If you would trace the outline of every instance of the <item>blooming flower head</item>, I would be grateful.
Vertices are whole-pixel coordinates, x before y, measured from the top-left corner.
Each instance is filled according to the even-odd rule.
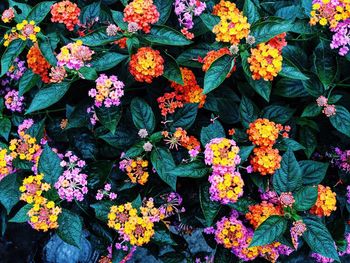
[[[209,191],[211,200],[221,202],[222,204],[235,203],[239,197],[243,195],[243,189],[244,183],[239,172],[227,172],[223,174],[215,172],[209,177],[209,181],[211,184]]]
[[[55,183],[55,187],[58,191],[59,196],[62,200],[66,200],[71,203],[74,199],[78,201],[83,201],[84,195],[88,193],[87,180],[87,175],[82,172],[82,168],[83,169],[85,165],[85,161],[81,160],[75,155],[71,154],[73,153],[69,151],[64,155],[65,159],[61,161],[60,165],[64,170],[63,174],[59,177],[57,182]]]
[[[269,45],[279,50],[280,51],[282,51],[283,47],[287,46],[287,43],[285,39],[286,35],[286,33],[284,32],[272,38],[268,41],[268,45]]]
[[[124,12],[124,21],[128,23],[130,23],[134,22],[138,24],[139,29],[143,30],[146,34],[150,32],[150,26],[155,23],[158,22],[160,15],[158,11],[156,5],[153,4],[153,0],[134,0],[131,2],[125,7]]]
[[[123,230],[126,222],[128,221],[130,217],[134,217],[137,216],[137,211],[136,209],[132,207],[131,203],[127,203],[122,205],[116,206],[112,206],[108,215],[108,226],[118,231]]]
[[[51,68],[51,72],[49,74],[51,84],[52,83],[59,83],[63,81],[67,76],[67,74],[66,69],[62,66],[58,66],[60,67],[53,67]]]
[[[31,20],[32,21],[23,20],[22,22],[17,24],[16,27],[12,27],[10,34],[5,33],[4,38],[4,46],[8,46],[11,41],[15,39],[20,39],[24,41],[28,39],[32,41],[34,44],[37,40],[37,33],[40,32],[40,27],[36,26],[35,22]]]
[[[230,167],[234,168],[238,164],[240,163],[240,158],[238,154],[239,148],[234,140],[223,138],[214,138],[206,145],[204,155],[205,153],[205,162],[207,165],[218,166]]]
[[[29,210],[27,214],[29,217],[29,223],[32,227],[32,228],[36,230],[45,232],[49,230],[50,229],[55,229],[59,227],[57,220],[58,220],[58,216],[62,211],[60,207],[56,206],[56,204],[52,201],[50,201],[45,198],[41,197],[37,197],[35,200],[33,207]]]
[[[307,228],[305,224],[304,224],[302,220],[298,220],[298,221],[293,222],[293,225],[290,230],[291,235],[293,244],[295,249],[299,248],[298,247],[298,238],[301,237],[306,230]]]
[[[249,128],[247,131],[248,137],[249,135],[249,140],[254,144],[258,146],[272,146],[276,141],[279,135],[279,132],[283,129],[282,126],[266,119],[262,119],[260,118],[249,124]]]
[[[53,4],[51,7],[51,16],[52,14],[51,20],[52,22],[63,23],[69,31],[73,31],[74,30],[74,26],[78,24],[79,22],[80,9],[79,8],[76,4],[66,0]]]
[[[120,30],[120,28],[114,24],[110,24],[106,29],[106,34],[109,36],[116,36],[117,34]]]
[[[23,75],[26,70],[27,69],[25,65],[25,61],[23,61],[18,58],[16,58],[13,64],[8,71],[7,73],[6,71],[6,76],[11,80],[18,81]]]
[[[193,18],[195,16],[199,16],[206,8],[206,3],[198,0],[175,0],[174,7],[175,14],[177,15],[180,25],[185,27],[187,29],[192,29],[194,25]]]
[[[23,137],[26,132],[34,123],[33,119],[26,119],[20,124],[19,124],[17,132],[20,137]]]
[[[199,152],[201,151],[200,147],[200,143],[198,139],[196,137],[192,136],[187,136],[187,139],[181,141],[181,145],[187,149],[187,150],[192,151],[190,150],[195,150]]]
[[[96,88],[91,89],[89,92],[89,96],[95,98],[95,105],[96,107],[100,107],[103,105],[108,108],[112,106],[119,106],[121,103],[120,99],[124,94],[124,84],[122,81],[118,80],[117,76],[113,75],[109,77],[105,74],[101,74],[97,80],[96,78]]]
[[[153,147],[152,143],[150,142],[146,142],[145,144],[144,142],[143,148],[145,152],[151,152]]]
[[[169,217],[176,214],[179,214],[186,211],[184,207],[182,207],[183,200],[179,193],[174,192],[170,192],[162,195],[160,197],[165,203],[160,206],[159,210],[162,215],[161,214],[161,219]]]
[[[58,59],[57,65],[60,66],[65,66],[70,69],[78,70],[82,67],[87,65],[87,62],[91,60],[94,53],[89,47],[83,45],[82,41],[78,40],[77,41],[73,43],[69,43],[69,44],[61,48],[60,52],[57,56],[57,61]]]
[[[7,149],[4,149],[0,148],[0,181],[5,177],[10,174],[14,172],[15,170],[12,166],[12,159],[13,159],[11,155],[9,155]]]
[[[140,246],[141,246],[148,243],[153,235],[154,235],[154,225],[152,221],[147,217],[142,217],[136,216],[131,218],[125,223],[124,232],[124,236],[126,240],[128,240],[131,245]]]
[[[262,192],[259,188],[260,196],[261,200],[266,201],[269,203],[275,204],[275,205],[279,203],[279,198],[278,194],[274,191],[268,191]]]
[[[139,82],[143,82],[152,83],[153,79],[162,75],[164,70],[164,59],[161,57],[160,52],[149,47],[140,47],[136,53],[132,55],[130,60],[129,67],[130,73],[134,76],[135,80]]]
[[[332,191],[330,187],[321,185],[318,185],[318,197],[316,202],[314,206],[310,209],[310,213],[321,217],[324,216],[330,216],[332,212],[336,210],[336,193]]]
[[[24,97],[23,96],[19,96],[19,92],[15,90],[11,90],[5,95],[4,100],[5,98],[5,105],[7,109],[13,112],[22,112],[23,108],[24,104],[23,106]]]
[[[22,200],[30,204],[34,203],[35,202],[37,197],[41,197],[43,193],[43,192],[47,192],[51,187],[50,184],[43,182],[44,175],[42,174],[38,174],[36,175],[32,175],[23,179],[22,185],[19,189],[22,194],[21,195],[20,200]]]
[[[15,12],[14,8],[11,7],[3,11],[2,16],[1,18],[4,23],[9,23],[13,20],[15,16]]]
[[[120,166],[122,170],[126,172],[132,183],[137,183],[143,185],[148,181],[149,174],[147,170],[148,166],[148,161],[144,160],[140,157],[141,158],[123,160],[124,164],[125,165]]]
[[[28,66],[33,72],[34,73],[40,75],[43,82],[46,83],[50,83],[49,70],[51,66],[44,57],[41,52],[37,44],[36,44],[32,46],[28,52],[27,56],[27,60]]]
[[[146,129],[140,129],[138,133],[139,137],[142,138],[146,138],[148,135],[148,133]]]
[[[329,263],[334,262],[334,259],[326,257],[320,254],[314,252],[312,253],[311,254],[311,258],[313,258],[316,262],[321,263]]]
[[[113,192],[111,192],[111,185],[109,184],[105,184],[104,188],[98,190],[95,198],[97,199],[95,200],[101,200],[105,197],[106,197],[111,200],[115,200],[117,198],[117,194]]]
[[[253,155],[250,161],[251,166],[252,164],[253,170],[254,172],[258,172],[262,175],[274,174],[276,170],[280,168],[280,163],[282,159],[282,158],[279,154],[279,153],[278,149],[274,149],[271,147],[256,147],[253,151]]]
[[[182,100],[181,96],[179,96],[176,92],[172,92],[170,93],[166,93],[162,96],[157,99],[158,104],[161,111],[161,115],[165,117],[169,114],[173,114],[177,108],[182,108],[184,104],[183,104],[181,100]]]
[[[339,55],[344,56],[349,52],[349,48],[350,42],[349,44],[350,24],[350,18],[346,20],[338,23],[336,27],[332,29],[333,33],[332,40],[330,47],[333,49],[338,49],[339,47],[339,52],[338,50]]]
[[[199,108],[202,108],[204,105],[206,97],[207,96],[203,94],[203,90],[198,84],[196,78],[194,74],[190,69],[182,67],[183,68],[180,68],[182,75],[183,80],[185,85],[181,85],[174,82],[171,82],[171,86],[175,91],[180,99],[185,103],[197,103],[199,104]]]
[[[327,107],[326,105],[322,111],[322,113],[323,113],[328,117],[334,116],[336,113],[336,109],[335,105],[327,105]]]
[[[273,215],[282,215],[282,211],[281,208],[265,201],[263,201],[259,204],[249,206],[249,211],[245,216],[246,218],[254,228],[255,229],[269,217]]]
[[[35,162],[37,162],[41,152],[41,146],[36,143],[36,139],[27,134],[24,134],[21,138],[17,139],[11,139],[9,149],[11,153],[10,154],[14,159],[18,158],[21,160],[25,160]]]
[[[328,100],[327,98],[323,96],[319,96],[316,100],[317,105],[320,107],[324,107],[328,105]]]
[[[264,43],[260,43],[256,48],[251,48],[251,55],[248,59],[248,63],[250,64],[250,70],[252,73],[252,77],[254,80],[258,80],[262,78],[266,81],[272,81],[282,69],[282,62],[283,58],[279,49],[268,44]]]
[[[293,196],[291,192],[283,192],[282,194],[281,192],[279,199],[280,203],[282,206],[283,207],[292,207],[295,201]]]
[[[318,23],[323,26],[329,24],[331,28],[335,28],[340,20],[345,20],[350,17],[350,4],[345,0],[330,1],[328,0],[313,0],[312,4],[312,9],[310,13],[311,16],[310,21],[310,25],[315,25]]]
[[[163,220],[164,216],[161,212],[159,208],[156,208],[154,202],[153,198],[147,198],[149,199],[144,199],[141,207],[140,208],[140,212],[142,216],[142,217],[146,217],[150,219],[151,222],[159,222],[162,218]]]
[[[228,42],[232,44],[239,44],[240,40],[247,37],[249,34],[250,29],[250,25],[247,21],[247,17],[245,17],[241,11],[236,7],[235,3],[229,1],[221,0],[218,4],[214,6],[213,10],[213,14],[219,16],[220,20],[218,24],[214,26],[213,31],[216,35],[216,41]]]

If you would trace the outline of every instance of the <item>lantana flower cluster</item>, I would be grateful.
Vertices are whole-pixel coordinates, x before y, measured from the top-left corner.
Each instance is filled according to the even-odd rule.
[[[126,172],[128,176],[132,183],[137,183],[141,185],[144,185],[148,180],[149,175],[148,168],[148,162],[147,160],[143,160],[142,157],[138,157],[140,158],[132,159],[125,159],[120,162],[119,167],[122,171]]]
[[[44,57],[41,52],[37,44],[34,44],[29,50],[27,55],[27,59],[28,67],[29,68],[33,71],[33,73],[40,75],[42,80],[45,84],[50,82],[49,71],[51,67],[49,63]]]
[[[218,24],[214,26],[213,31],[216,35],[216,41],[226,42],[237,45],[241,40],[241,39],[245,38],[249,35],[250,29],[250,25],[247,20],[247,19],[240,10],[236,7],[235,3],[229,1],[221,0],[218,4],[214,6],[213,10],[213,14],[219,16],[220,20]]]
[[[322,113],[323,113],[328,117],[330,117],[336,114],[336,110],[335,105],[331,104],[328,104],[328,98],[324,97],[325,96],[321,96],[316,99],[316,102],[319,107],[323,107]]]
[[[55,204],[54,202],[49,200],[42,195],[51,189],[50,184],[43,182],[44,174],[37,174],[24,178],[23,183],[19,190],[22,192],[20,199],[32,205],[32,208],[28,211],[27,215],[29,216],[29,223],[35,230],[47,232],[50,229],[55,229],[59,226],[57,221],[59,215],[62,211],[60,207]]]
[[[80,159],[69,150],[64,156],[63,160],[60,162],[60,166],[64,169],[63,173],[58,179],[54,186],[57,190],[59,196],[62,200],[66,200],[71,203],[73,200],[82,201],[84,200],[84,196],[88,193],[87,180],[87,175],[81,171],[85,166],[85,161]]]
[[[15,170],[12,165],[12,163],[13,157],[9,154],[7,149],[4,149],[0,148],[0,181],[7,176],[12,173],[16,171]]]
[[[261,175],[274,174],[275,171],[280,168],[280,163],[282,158],[279,154],[278,150],[273,148],[280,133],[284,130],[283,136],[288,137],[289,126],[284,127],[281,125],[268,120],[269,119],[262,119],[260,118],[251,123],[247,132],[249,139],[253,144],[257,146],[253,151],[253,155],[250,162],[253,168],[253,172],[259,172]]]
[[[214,61],[225,55],[232,55],[232,53],[229,48],[225,47],[217,50],[213,50],[209,51],[203,59],[202,71],[207,72]],[[234,71],[236,70],[236,66],[233,66],[231,70],[226,77],[227,78],[229,78]]]
[[[80,7],[76,6],[78,5],[67,0],[64,1],[58,2],[51,6],[51,21],[54,22],[59,23],[63,23],[69,31],[73,31],[75,25],[79,24]]]
[[[330,187],[319,184],[318,187],[318,197],[316,202],[314,206],[310,209],[310,213],[314,214],[321,217],[324,216],[330,216],[332,212],[336,210],[336,193],[332,191]]]
[[[250,64],[250,70],[252,73],[252,78],[255,80],[263,79],[266,81],[272,81],[282,69],[282,59],[283,61],[282,52],[282,48],[287,45],[286,41],[284,39],[287,33],[282,33],[272,39],[266,43],[261,43],[255,48],[251,48],[251,55],[248,59],[248,63]]]
[[[174,9],[175,13],[178,17],[178,20],[181,26],[188,30],[193,28],[194,24],[193,19],[193,17],[198,16],[200,16],[206,8],[206,3],[198,0],[176,0],[174,4]]]
[[[10,34],[6,33],[4,36],[4,46],[8,46],[12,40],[16,39],[20,39],[24,41],[28,40],[27,39],[32,41],[33,43],[37,42],[37,35],[40,31],[40,27],[36,25],[35,21],[31,20],[32,21],[23,20],[22,22],[17,24],[16,27],[12,27]]]
[[[330,152],[326,153],[326,156],[331,158],[331,163],[338,168],[346,173],[350,173],[350,150],[342,150],[341,148],[337,147],[336,147]]]
[[[122,81],[118,80],[117,76],[113,75],[109,77],[105,74],[101,74],[96,80],[96,88],[91,89],[89,92],[89,96],[94,98],[95,100],[95,105],[96,107],[100,107],[103,105],[108,108],[112,106],[119,106],[121,103],[120,99],[124,94],[124,84]]]

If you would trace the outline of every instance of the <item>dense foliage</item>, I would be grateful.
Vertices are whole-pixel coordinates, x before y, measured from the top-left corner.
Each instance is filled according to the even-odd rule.
[[[99,262],[128,262],[140,247],[145,248],[162,262],[194,262],[283,261],[302,256],[320,262],[340,261],[350,250],[349,214],[350,210],[350,131],[349,54],[350,3],[346,0],[267,1],[263,0],[182,0],[20,1],[7,0],[0,3],[1,19],[0,158],[0,194],[1,234],[6,236],[9,225],[28,224],[47,240],[55,234],[66,243],[80,248],[82,236],[86,236],[100,256]],[[186,237],[199,231],[213,252],[203,251],[191,252]]]

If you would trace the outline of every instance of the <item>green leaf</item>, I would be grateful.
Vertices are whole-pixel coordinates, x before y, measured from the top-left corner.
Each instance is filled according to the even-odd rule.
[[[37,93],[33,99],[31,104],[26,112],[26,114],[32,113],[32,112],[47,108],[52,105],[59,101],[65,94],[68,90],[70,86],[70,82],[60,82],[62,83],[54,84],[41,90]]]
[[[114,52],[107,52],[109,53],[105,53],[100,57],[96,59],[91,62],[91,66],[97,71],[105,71],[110,69],[113,68],[119,64],[124,60],[130,56],[122,54],[121,54]]]
[[[131,108],[132,118],[136,128],[141,129],[146,129],[149,134],[150,134],[154,131],[156,124],[156,122],[154,114],[151,107],[142,99],[140,98],[134,98],[131,103]]]
[[[160,256],[161,262],[166,263],[174,263],[183,262],[186,258],[182,253],[171,251],[173,252],[168,252]]]
[[[323,95],[325,89],[324,88],[322,84],[318,78],[315,74],[310,74],[312,75],[308,75],[310,79],[302,81],[302,83],[306,91],[312,96],[316,98],[322,95]]]
[[[245,96],[242,96],[242,98],[240,104],[240,114],[241,120],[243,127],[248,128],[250,123],[254,122],[258,117],[258,112],[257,108],[251,100]]]
[[[218,87],[225,80],[227,76],[230,72],[234,65],[234,60],[232,56],[228,55],[225,55],[215,60],[210,66],[204,77],[204,88],[203,93],[206,94],[212,91]]]
[[[277,105],[271,105],[263,109],[262,114],[263,117],[268,119],[277,123],[284,124],[289,120],[291,119],[295,111],[296,110],[288,107]]]
[[[145,143],[145,141],[140,141],[134,145],[128,150],[125,153],[125,157],[128,158],[135,158],[141,156],[144,151],[143,146]]]
[[[33,206],[32,204],[26,204],[17,212],[15,216],[12,217],[9,221],[9,222],[16,223],[23,223],[29,221],[30,218],[29,217],[27,214],[29,211]]]
[[[31,10],[32,9],[30,5],[22,3],[21,3],[11,0],[8,1],[10,7],[17,9],[18,9],[21,11],[19,15],[18,11],[14,18],[17,23],[19,23],[26,19]]]
[[[26,45],[26,42],[20,39],[16,39],[10,42],[10,43],[4,52],[1,58],[1,72],[0,77],[1,77],[9,70],[12,65],[14,60],[19,56],[24,49]]]
[[[159,19],[157,23],[158,24],[165,24],[167,21],[171,13],[173,2],[172,0],[154,0],[154,4],[155,4],[160,15]]]
[[[44,1],[46,2],[41,2],[34,6],[33,8],[28,15],[27,18],[28,21],[35,21],[36,24],[38,24],[45,19],[46,15],[50,12],[51,6],[56,2],[54,1]]]
[[[303,183],[305,185],[317,185],[321,183],[325,176],[327,172],[329,164],[310,160],[304,160],[299,162],[300,167],[302,175]]]
[[[270,244],[280,237],[286,230],[288,221],[284,217],[275,215],[269,217],[254,231],[254,235],[249,247],[261,246],[265,245]]]
[[[241,159],[241,163],[245,162],[249,157],[254,148],[254,146],[241,146],[240,148],[239,155]]]
[[[37,84],[40,79],[40,76],[36,74],[34,74],[32,70],[29,69],[25,71],[25,72],[22,76],[19,81],[19,96],[23,96],[24,94],[30,90]]]
[[[293,79],[282,78],[277,82],[276,87],[273,91],[274,94],[283,97],[290,98],[305,97],[309,95],[309,94],[304,87],[302,81]]]
[[[201,131],[200,138],[202,145],[204,146],[209,143],[211,139],[218,138],[222,138],[226,136],[225,133],[224,129],[220,123],[220,122],[216,120],[208,126],[207,127],[203,127]]]
[[[42,139],[44,135],[44,131],[46,118],[42,119],[42,120],[35,123],[28,129],[27,129],[26,133],[31,136],[31,137],[36,138],[37,142],[38,142]]]
[[[113,134],[115,133],[117,126],[120,120],[122,115],[121,108],[119,107],[114,106],[107,108],[103,106],[101,107],[95,107],[95,110],[97,117],[102,125],[105,127]]]
[[[282,138],[282,139],[278,141],[275,145],[275,148],[282,151],[286,151],[289,149],[293,151],[297,151],[300,150],[305,149],[305,147],[296,141],[290,138]]]
[[[145,39],[153,44],[167,45],[174,46],[181,46],[188,45],[192,43],[193,42],[189,40],[179,32],[167,26],[153,25],[150,34],[145,35],[144,37]]]
[[[299,68],[290,61],[288,59],[284,58],[283,60],[283,64],[282,69],[278,74],[281,76],[283,76],[292,79],[303,80],[307,80],[309,79],[306,75],[301,72]]]
[[[259,16],[258,8],[255,4],[254,1],[250,0],[246,0],[244,3],[243,10],[243,14],[247,17],[249,24],[252,24],[260,19],[260,14]]]
[[[57,34],[57,33],[54,32],[47,35],[48,36],[41,35],[38,42],[39,42],[39,47],[42,54],[45,58],[52,66],[56,66],[57,62],[57,60],[55,54],[55,50],[60,39],[59,38]]]
[[[162,224],[161,227],[157,227],[155,230],[155,232],[152,238],[152,241],[159,245],[177,245],[177,243],[173,241],[173,240],[171,237],[171,233],[164,224]]]
[[[189,103],[190,104],[185,104],[183,108],[178,109],[174,115],[173,115],[171,121],[172,119],[171,127],[174,129],[178,127],[180,127],[187,130],[188,129],[192,126],[196,119],[198,109],[198,105]]]
[[[127,30],[128,29],[128,25],[125,21],[124,23],[123,16],[124,18],[123,12],[112,10],[111,9],[113,19],[114,21],[118,26],[119,27],[123,30]]]
[[[52,151],[50,147],[46,144],[45,144],[44,148],[40,156],[38,166],[38,171],[44,175],[44,180],[49,183],[53,185],[63,173],[63,169],[60,165],[61,160],[56,153]]]
[[[295,203],[294,203],[293,207],[298,211],[305,211],[311,209],[315,203],[317,199],[318,195],[318,190],[317,186],[305,186],[295,193],[294,194]]]
[[[57,230],[57,235],[66,243],[77,247],[80,248],[81,241],[82,235],[82,230],[83,226],[81,218],[76,214],[71,212],[71,211],[64,209],[63,209],[61,214],[60,214],[58,218],[58,222],[59,226]]]
[[[96,70],[94,68],[90,67],[89,67],[83,66],[85,67],[80,68],[78,72],[80,73],[80,76],[82,79],[91,80],[93,81],[97,79],[98,76]]]
[[[88,185],[89,189],[95,189],[102,188],[103,186],[107,181],[109,176],[112,171],[113,166],[114,162],[113,161],[105,160],[99,160],[92,163],[89,163],[84,170],[88,176]]]
[[[100,16],[101,8],[101,3],[99,2],[94,2],[84,7],[83,7],[81,11],[80,20],[82,24],[86,24],[91,21]]]
[[[328,42],[321,40],[320,42],[314,50],[313,57],[314,66],[316,70],[316,72],[320,80],[323,84],[326,89],[327,89],[334,79],[336,77],[337,67],[336,59],[331,50],[329,42]]]
[[[11,129],[11,121],[7,118],[3,118],[1,119],[0,120],[0,136],[4,138],[7,141],[8,140]]]
[[[336,129],[340,132],[350,137],[350,114],[348,110],[344,107],[339,105],[336,105],[336,114],[332,116],[329,118],[331,123],[335,129]]]
[[[123,35],[109,36],[106,33],[106,32],[105,28],[102,28],[101,30],[90,33],[83,37],[74,39],[72,40],[80,40],[82,41],[84,45],[92,47],[100,46],[105,45],[120,39],[124,36]]]
[[[17,181],[17,175],[15,174],[10,174],[3,178],[0,182],[0,202],[5,208],[7,212],[7,214],[9,214],[12,208],[16,205],[19,200],[21,194],[19,190],[19,184]]]
[[[199,190],[200,190],[199,197],[201,207],[205,220],[207,226],[211,226],[213,224],[214,220],[218,213],[221,207],[222,206],[218,203],[210,200],[209,188],[209,184],[206,184],[201,186]]]
[[[162,180],[166,183],[175,191],[176,191],[176,185],[177,177],[172,175],[170,171],[172,171],[176,166],[172,156],[169,150],[165,148],[157,147],[158,148],[155,147],[152,151],[150,156],[151,162],[154,168]]]
[[[303,175],[300,167],[292,151],[290,149],[283,155],[281,163],[281,168],[277,170],[273,177],[273,185],[277,193],[286,192],[292,192],[296,190],[301,186],[302,180]]]
[[[316,103],[312,103],[308,105],[307,105],[302,113],[301,117],[315,117],[319,115],[322,111],[322,107],[319,107]]]
[[[108,200],[109,201],[101,201],[97,203],[89,205],[94,209],[96,217],[97,218],[102,221],[107,222],[108,220],[108,215],[110,211],[110,209],[113,204],[113,202]]]
[[[213,30],[214,26],[218,24],[220,21],[220,17],[211,14],[205,13],[204,13],[200,15],[200,17],[203,22],[207,28],[211,31]]]
[[[136,198],[131,202],[132,206],[132,207],[136,208],[140,208],[142,205],[142,199],[139,193]]]
[[[318,253],[325,257],[333,259],[340,262],[340,260],[336,248],[334,241],[332,237],[326,227],[320,222],[318,218],[312,217],[304,217],[302,221],[306,224],[307,230],[303,233],[303,238],[309,246],[313,252]]]
[[[317,141],[316,132],[312,129],[308,127],[301,127],[300,130],[300,142],[305,148],[304,152],[309,159],[315,150],[317,145]]]
[[[236,203],[229,203],[228,206],[239,212],[243,214],[245,214],[249,212],[249,206],[256,204],[256,202],[254,200],[242,197],[238,199]]]
[[[165,59],[164,70],[163,76],[169,80],[178,83],[176,84],[184,85],[183,79],[182,78],[182,74],[180,69],[179,66],[176,61],[171,55],[167,54],[166,55],[164,58]]]
[[[130,147],[133,143],[134,142],[134,138],[127,130],[123,129],[124,130],[117,129],[114,134],[110,132],[106,134],[100,136],[98,137],[102,139],[110,145],[116,148],[121,149],[125,149],[126,147]]]
[[[189,163],[181,164],[175,167],[171,172],[172,175],[178,177],[198,178],[200,178],[206,176],[209,172],[209,168],[205,166],[205,165],[202,161],[196,160]]]
[[[269,17],[265,18],[265,17],[254,23],[251,27],[251,35],[255,37],[256,43],[257,44],[268,41],[269,40],[279,34],[290,31],[290,30],[293,26],[293,24],[286,20],[276,17]]]

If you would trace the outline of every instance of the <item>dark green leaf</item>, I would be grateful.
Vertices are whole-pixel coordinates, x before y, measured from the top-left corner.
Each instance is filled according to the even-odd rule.
[[[315,117],[319,115],[322,111],[322,107],[319,107],[316,103],[312,103],[305,107],[305,108],[301,116],[302,117]]]
[[[291,119],[295,111],[296,110],[288,107],[277,105],[271,105],[263,109],[262,114],[263,117],[268,119],[277,123],[284,124],[289,120]]]
[[[31,104],[26,112],[26,114],[32,113],[32,112],[47,108],[52,105],[59,101],[65,94],[68,90],[70,86],[70,82],[61,82],[63,83],[54,84],[48,87],[41,90],[37,93],[33,99]]]
[[[169,80],[177,83],[178,84],[183,85],[184,83],[182,78],[182,74],[180,69],[176,61],[173,57],[168,54],[165,57],[164,71],[163,76]]]
[[[175,128],[180,127],[187,130],[188,129],[192,126],[195,121],[197,114],[198,109],[198,105],[196,104],[185,104],[183,108],[178,109],[174,115],[173,114],[171,126],[175,129]]]
[[[348,110],[344,107],[339,105],[336,105],[336,114],[332,116],[329,118],[331,123],[335,129],[336,129],[340,132],[350,137],[350,114]]]
[[[254,148],[254,146],[241,146],[240,148],[239,155],[241,159],[241,163],[245,162],[246,161],[253,150]]]
[[[205,13],[203,14],[201,14],[200,17],[203,22],[207,28],[211,31],[213,30],[214,26],[218,24],[220,22],[220,18],[217,16],[211,14]]]
[[[317,139],[316,134],[314,130],[308,127],[301,127],[300,130],[300,142],[305,148],[304,152],[309,159],[315,150],[317,145]]]
[[[256,6],[254,1],[250,0],[247,0],[244,2],[243,13],[247,18],[249,23],[252,24],[258,20],[259,20],[260,17],[257,6]]]
[[[178,177],[179,177],[200,178],[206,176],[209,172],[209,168],[205,166],[205,164],[201,161],[197,160],[189,163],[181,164],[175,167],[171,172],[172,175]]]
[[[55,50],[59,41],[59,39],[56,33],[51,33],[46,36],[42,35],[41,36],[39,39],[39,47],[42,54],[45,58],[52,66],[56,66],[57,62],[57,60],[55,54]]]
[[[154,44],[166,45],[175,46],[181,46],[188,45],[192,43],[193,42],[189,40],[179,32],[167,26],[153,25],[150,34],[145,35],[144,38],[148,41]]]
[[[125,21],[124,23],[123,17],[124,18],[123,12],[112,10],[111,9],[113,19],[114,21],[118,26],[119,27],[123,30],[127,30],[128,29],[128,25]]]
[[[14,205],[18,203],[21,194],[19,190],[19,184],[17,181],[17,175],[15,174],[10,174],[3,178],[0,182],[0,202],[5,208],[7,212],[7,214],[9,214]]]
[[[7,118],[3,118],[1,119],[0,120],[0,136],[4,138],[7,141],[8,140],[11,129],[11,121]]]
[[[128,57],[128,55],[121,54],[114,52],[107,52],[109,53],[104,53],[104,54],[95,60],[94,59],[91,63],[91,66],[97,70],[95,71],[105,71],[110,69],[116,66]]]
[[[225,55],[215,60],[210,66],[204,77],[204,88],[203,93],[206,94],[217,88],[225,80],[227,76],[230,72],[234,65],[234,60],[232,56],[228,55]]]
[[[58,220],[59,227],[57,231],[58,236],[66,243],[77,247],[80,248],[82,235],[82,230],[83,226],[81,218],[76,214],[71,212],[71,211],[64,209],[63,209],[62,213],[59,215]]]
[[[24,49],[26,45],[26,42],[20,39],[16,39],[10,42],[10,43],[4,52],[1,58],[1,72],[0,77],[1,77],[9,70],[12,65],[14,60],[19,56]]]
[[[278,238],[286,231],[288,220],[281,216],[274,215],[269,217],[254,231],[254,235],[249,247],[260,246],[270,244],[276,240]]]
[[[28,22],[29,21],[33,20],[37,24],[44,20],[46,16],[50,11],[51,7],[55,2],[56,1],[43,1],[45,2],[41,2],[34,6],[32,10],[30,12],[27,17]]]
[[[282,69],[279,73],[280,76],[283,76],[292,79],[303,80],[307,80],[309,79],[306,75],[301,72],[299,68],[290,61],[287,59],[283,59],[283,65]]]
[[[326,163],[318,162],[310,160],[304,160],[299,162],[300,167],[303,177],[303,184],[306,185],[317,185],[321,183],[325,176],[329,165],[330,164]]]
[[[115,133],[114,134],[110,132],[106,134],[100,136],[98,137],[102,139],[110,145],[116,148],[121,149],[126,149],[124,148],[129,147],[133,144],[134,140],[134,137],[126,130],[117,129]]]
[[[61,160],[60,159],[56,153],[52,151],[48,144],[45,144],[44,148],[40,156],[38,166],[38,171],[44,175],[44,180],[50,184],[54,184],[62,174],[63,173],[63,169],[60,165]]]
[[[208,143],[209,143],[211,139],[217,138],[221,138],[225,137],[225,133],[224,129],[220,123],[220,122],[216,120],[208,126],[207,127],[203,127],[201,131],[200,138],[202,145],[204,146]]]
[[[170,16],[173,4],[173,1],[171,0],[154,0],[154,4],[155,4],[160,15],[159,19],[157,23],[158,24],[165,24],[169,17]]]
[[[36,74],[34,74],[32,70],[28,69],[22,76],[19,82],[19,96],[23,96],[24,94],[30,90],[37,84],[40,79],[40,76]]]
[[[214,220],[218,213],[221,207],[219,203],[211,201],[210,198],[209,190],[209,186],[210,185],[206,184],[200,187],[200,189],[199,198],[201,207],[205,220],[207,226],[211,226],[213,224]]]
[[[241,120],[243,127],[248,128],[250,123],[254,122],[258,117],[258,112],[257,108],[250,99],[245,96],[242,96],[241,102],[240,105],[240,114]]]
[[[113,202],[111,201],[100,201],[100,202],[93,204],[90,206],[94,209],[96,217],[100,220],[106,222],[108,221],[108,215],[110,211],[110,209],[113,204]]]
[[[177,177],[172,175],[170,171],[174,169],[176,167],[172,156],[168,149],[164,148],[154,148],[151,153],[151,157],[150,158],[153,166],[162,180],[166,183],[174,190],[176,190],[176,185]]]
[[[113,135],[115,132],[118,124],[120,120],[122,114],[121,109],[120,107],[116,107],[114,106],[107,108],[103,106],[104,107],[95,107],[95,111],[98,119],[104,127],[106,127]]]
[[[131,147],[130,149],[125,152],[125,157],[128,158],[135,158],[141,156],[144,151],[143,145],[145,144],[145,141],[141,141]]]
[[[86,24],[91,21],[100,16],[101,9],[100,2],[93,2],[93,3],[83,7],[81,11],[80,20],[82,24]]]
[[[29,221],[30,218],[29,217],[27,214],[29,211],[33,206],[32,204],[26,204],[17,212],[15,216],[10,219],[9,222],[16,223],[23,223]]]
[[[84,170],[88,176],[88,183],[89,189],[95,189],[102,188],[105,183],[106,183],[109,176],[112,170],[113,166],[113,161],[103,160],[99,160],[92,163],[89,163],[85,169],[84,167]]]
[[[10,7],[12,7],[18,10],[19,8],[20,12],[17,12],[17,13],[14,19],[15,19],[16,22],[19,23],[26,19],[31,10],[32,9],[30,5],[14,1],[13,0],[9,0],[8,2]]]
[[[275,145],[275,148],[279,149],[277,150],[287,151],[289,149],[293,151],[296,151],[301,150],[306,148],[304,146],[300,144],[296,141],[290,138],[282,138],[282,139],[278,141]]]
[[[236,203],[229,203],[228,206],[239,212],[243,214],[245,214],[249,212],[249,206],[256,204],[256,202],[254,200],[242,197],[238,199]]]
[[[132,118],[135,125],[138,129],[146,129],[149,134],[150,134],[154,131],[156,124],[156,122],[154,114],[151,107],[142,99],[140,98],[134,98],[131,103],[131,108]]]
[[[101,30],[88,34],[86,36],[76,39],[72,39],[75,40],[80,40],[82,41],[84,45],[93,47],[105,45],[120,39],[124,36],[120,35],[112,36],[111,37],[106,34],[106,31],[103,27]]]
[[[82,79],[91,80],[93,81],[97,79],[97,73],[95,69],[91,67],[87,67],[85,66],[81,68],[80,68],[78,72],[79,72]]]
[[[297,191],[294,195],[295,202],[293,206],[296,210],[301,211],[305,211],[310,209],[315,203],[317,199],[318,195],[318,191],[317,186],[304,186],[306,187],[302,187],[299,191]]]

